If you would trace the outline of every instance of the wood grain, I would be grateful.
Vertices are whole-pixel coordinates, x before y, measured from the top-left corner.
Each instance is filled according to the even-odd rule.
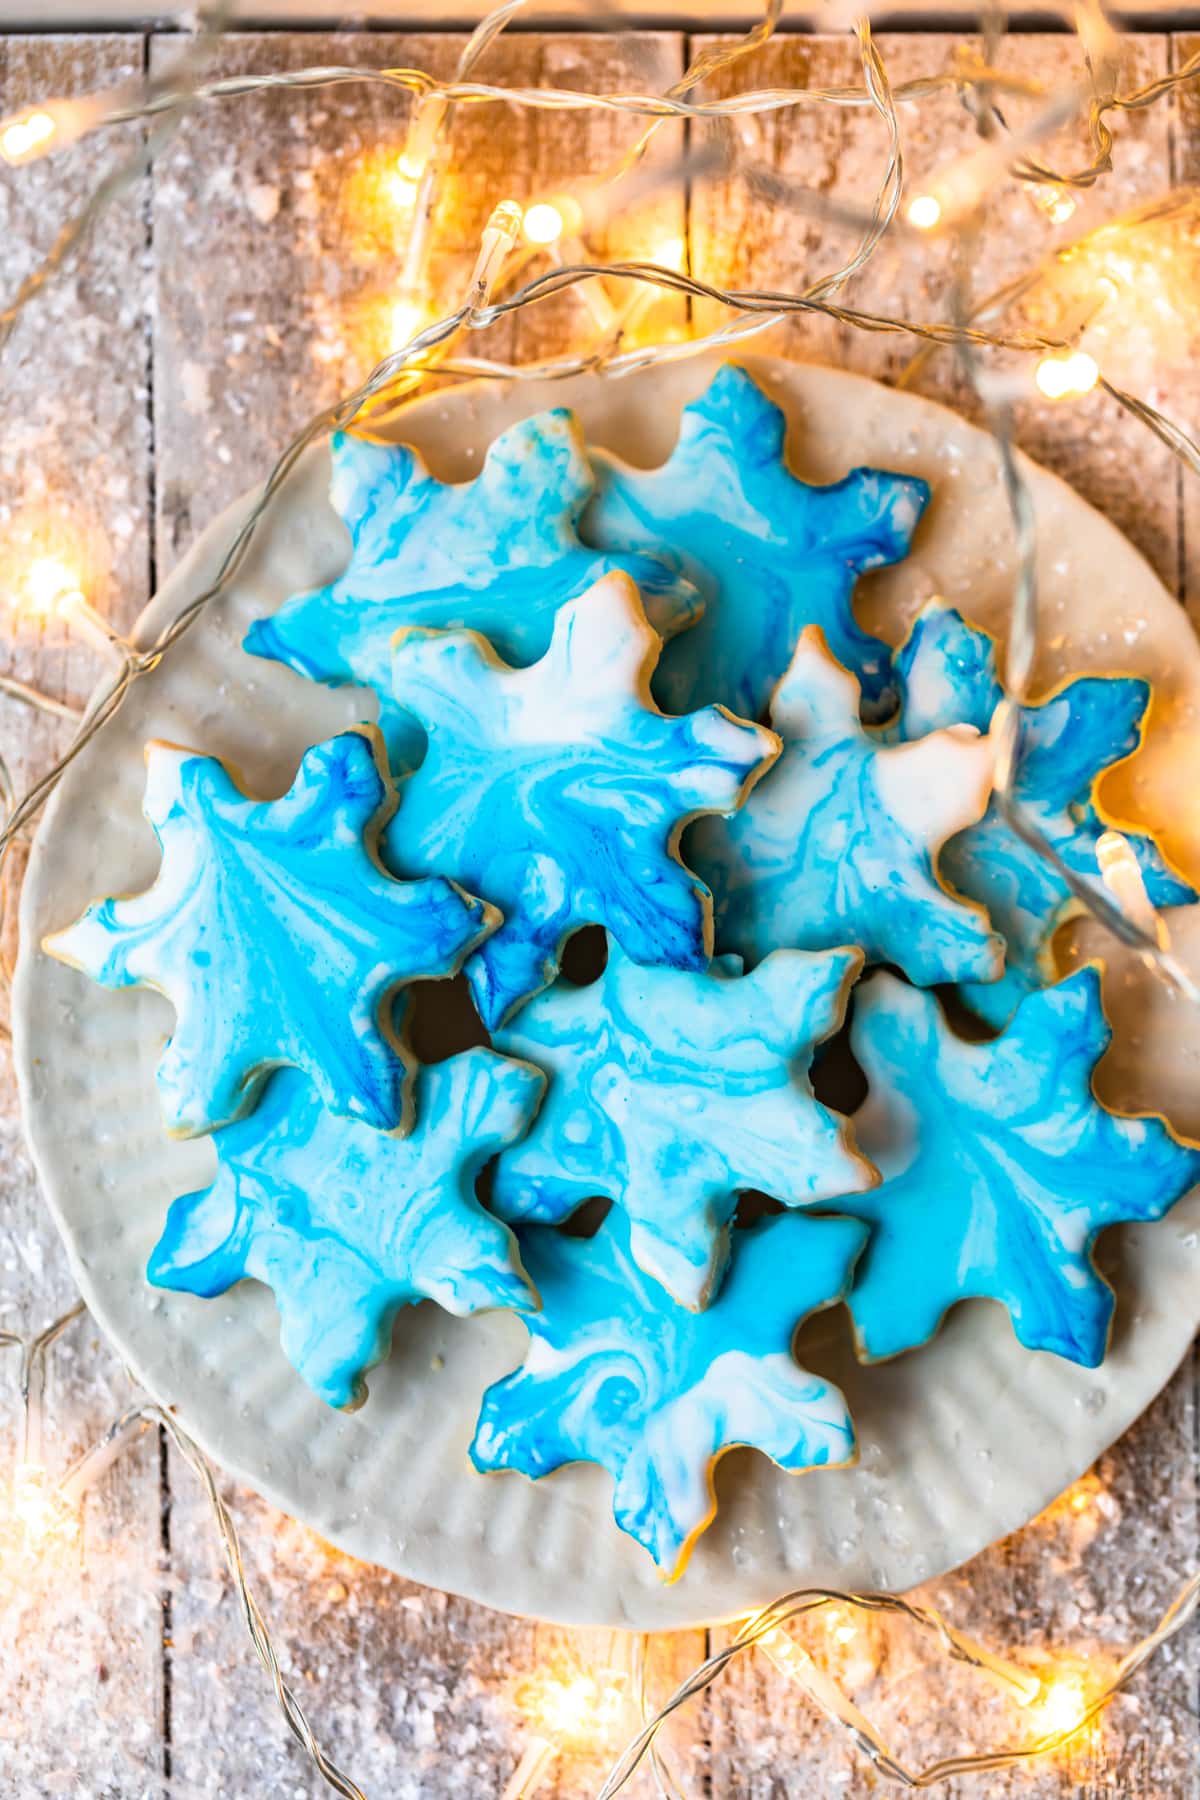
[[[89,258],[41,295],[20,322],[4,357],[5,429],[0,442],[0,583],[6,672],[78,703],[99,673],[94,655],[58,621],[26,619],[24,574],[33,555],[55,555],[72,568],[96,607],[120,623],[129,623],[148,599],[149,416],[146,391],[147,291],[144,185],[141,181],[107,215]],[[6,1527],[0,1566],[0,1790],[9,1795],[159,1793],[162,1753],[162,1596],[158,1445],[153,1438],[134,1449],[89,1501],[81,1543],[56,1550],[35,1567],[20,1559]],[[68,1308],[76,1294],[61,1244],[45,1211],[23,1143],[11,1067],[5,1050],[0,1088],[0,1327],[35,1331]],[[34,269],[106,165],[129,151],[133,136],[126,132],[7,177],[0,187],[0,225],[5,245],[4,298]],[[67,95],[113,84],[141,70],[143,40],[128,36],[0,39],[0,116],[47,94]],[[55,1350],[47,1391],[49,1464],[61,1471],[127,1403],[131,1391],[118,1360],[85,1320]],[[18,791],[39,775],[68,739],[67,725],[0,698],[0,747]],[[0,1428],[7,1458],[17,1425],[15,1352],[6,1351],[0,1367]]]
[[[269,93],[193,117],[155,168],[153,196],[155,267],[159,311],[154,346],[158,488],[157,544],[162,574],[222,507],[267,473],[285,442],[312,414],[354,387],[396,342],[393,322],[408,221],[390,185],[405,141],[410,106],[392,90],[366,83],[305,94]],[[451,165],[439,211],[427,293],[420,297],[428,319],[444,316],[462,296],[488,215],[502,199],[528,200],[609,164],[638,137],[638,125],[609,115],[535,113],[496,106],[460,108],[451,133]],[[479,77],[509,85],[666,87],[680,70],[681,40],[657,33],[603,38],[533,34],[498,42],[479,69]],[[311,36],[252,34],[231,37],[221,49],[220,73],[303,67],[326,61],[426,68],[439,77],[451,76],[466,39],[451,34]],[[527,360],[561,349],[579,329],[583,302],[569,295],[470,339],[468,351]],[[620,213],[595,242],[601,256],[684,235],[683,197],[674,189]],[[154,41],[153,67],[175,53],[169,41]],[[665,136],[652,149],[650,164],[671,152]]]
[[[5,361],[10,399],[0,457],[0,588],[11,609],[31,552],[67,548],[97,606],[127,624],[145,599],[153,560],[164,575],[218,510],[260,478],[295,427],[357,379],[389,344],[404,226],[387,183],[406,130],[407,107],[383,89],[366,86],[237,102],[194,116],[145,184],[110,216],[96,250],[24,323]],[[0,1794],[186,1797],[259,1793],[269,1800],[324,1791],[286,1739],[240,1625],[192,1477],[147,1441],[90,1499],[84,1543],[41,1589],[0,1576],[0,1629],[22,1646],[22,1677],[0,1720]],[[289,1673],[327,1744],[373,1797],[498,1795],[520,1753],[537,1698],[531,1675],[609,1672],[616,1692],[630,1690],[630,1643],[519,1622],[352,1563],[245,1491],[229,1488],[250,1566]],[[1194,1361],[1105,1460],[1079,1511],[1062,1506],[925,1594],[986,1642],[1118,1651],[1147,1625],[1198,1556]],[[731,1800],[803,1800],[879,1792],[869,1772],[760,1658],[742,1664],[679,1724],[670,1762],[685,1793]],[[1164,452],[1102,396],[1074,406],[1021,405],[1020,440],[1128,530],[1172,588],[1200,607],[1200,509]],[[461,289],[486,214],[498,199],[550,193],[608,164],[637,131],[613,119],[488,108],[460,112],[427,304],[439,311]],[[1196,1647],[1186,1637],[1071,1755],[1033,1773],[956,1785],[955,1798],[1179,1800],[1197,1790]],[[696,187],[689,216],[675,187],[625,208],[590,242],[599,254],[652,254],[663,240],[689,235],[692,267],[716,283],[795,286],[830,267],[849,240],[791,208],[752,205],[740,181]],[[997,197],[994,227],[971,278],[982,295],[1084,228],[1200,171],[1200,105],[1193,90],[1179,106],[1120,119],[1114,173],[1063,228],[1050,227],[1016,188]],[[868,1708],[890,1721],[915,1760],[1015,1726],[1011,1712],[967,1677],[949,1684],[931,1718],[914,1649],[901,1633],[865,1631],[844,1643],[819,1641]],[[506,83],[663,89],[683,66],[685,44],[670,33],[527,34],[501,40],[481,72]],[[0,1152],[5,1228],[0,1237],[0,1325],[50,1317],[72,1294],[64,1259],[35,1193],[9,1081],[0,1092]],[[869,201],[884,144],[880,125],[864,112],[819,110],[752,127],[746,155],[803,186]],[[0,40],[4,112],[33,95],[97,86],[175,55],[173,43],[132,37]],[[222,71],[385,60],[449,73],[465,41],[457,35],[240,34],[221,47]],[[20,279],[120,141],[111,137],[20,173],[0,189],[9,285]],[[93,1332],[81,1327],[56,1358],[51,1399],[65,1457],[120,1408],[125,1380]],[[843,297],[866,309],[944,318],[949,271],[935,240],[918,263],[886,253]],[[11,637],[10,669],[64,696],[83,697],[96,662],[60,626],[22,623]],[[825,84],[856,79],[856,53],[846,40],[788,36],[739,71],[739,82]],[[895,379],[911,346],[810,319],[777,335],[793,352]],[[555,354],[596,329],[576,297],[565,297],[469,346],[523,359]],[[1200,414],[1186,338],[1169,368],[1155,366],[1137,335],[1106,344],[1120,377],[1194,426]],[[911,189],[972,142],[972,125],[954,99],[903,109]],[[0,701],[0,746],[19,780],[35,773],[63,742],[63,727]],[[545,1795],[594,1792],[606,1761],[635,1723],[631,1699],[608,1720],[597,1754],[565,1757]],[[951,62],[958,38],[898,34],[881,39],[892,79]],[[1131,84],[1179,63],[1200,40],[1144,35],[1126,44]],[[704,1653],[703,1633],[654,1643],[650,1687],[661,1697]],[[952,357],[942,352],[919,372],[920,391],[965,403]],[[1044,70],[1048,39],[1016,36],[1004,49],[1010,67]],[[670,128],[650,153],[664,167],[680,148]],[[675,328],[682,310],[667,306],[655,322]]]

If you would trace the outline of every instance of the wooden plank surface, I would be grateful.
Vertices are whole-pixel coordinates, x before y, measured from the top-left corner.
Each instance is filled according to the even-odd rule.
[[[75,572],[98,609],[129,623],[148,598],[149,421],[146,390],[146,250],[143,183],[139,183],[106,219],[91,259],[39,299],[21,322],[3,360],[4,430],[0,437],[0,580],[5,670],[61,698],[82,701],[97,677],[97,661],[58,620],[30,621],[20,611],[28,597],[21,578],[33,555],[57,555]],[[162,1644],[158,1444],[152,1438],[134,1450],[91,1501],[79,1546],[57,1549],[34,1567],[20,1558],[7,1526],[0,1535],[0,1793],[84,1795],[157,1794],[161,1764]],[[7,1049],[0,1070],[0,1329],[38,1329],[67,1308],[76,1296],[63,1249],[44,1209],[23,1142]],[[102,170],[131,147],[130,133],[120,133],[66,161],[54,158],[0,184],[5,300],[40,259]],[[70,94],[117,82],[142,68],[143,42],[136,35],[0,41],[0,116],[46,94]],[[118,1360],[86,1320],[56,1349],[48,1386],[49,1461],[62,1469],[128,1401],[131,1391]],[[68,727],[53,718],[0,699],[0,750],[21,790],[67,742]],[[6,1469],[17,1425],[15,1352],[0,1360],[0,1437]]]
[[[155,168],[153,207],[158,317],[154,339],[158,554],[162,573],[221,508],[266,474],[285,442],[311,415],[353,387],[396,342],[394,317],[409,217],[396,205],[392,183],[411,109],[392,89],[366,84],[303,94],[270,94],[204,112],[188,124]],[[429,284],[420,300],[431,319],[451,310],[463,293],[489,212],[503,199],[528,200],[608,164],[638,136],[638,126],[615,115],[551,114],[479,105],[458,111],[451,138],[452,161],[439,212]],[[502,84],[665,88],[680,73],[681,40],[650,32],[632,37],[522,36],[497,42],[479,76]],[[466,39],[451,34],[311,36],[250,34],[233,37],[221,50],[220,73],[301,67],[327,60],[423,67],[444,78],[452,74]],[[559,350],[586,317],[580,299],[567,295],[471,339],[468,351],[529,360]],[[594,245],[601,257],[684,236],[683,195],[675,188],[619,217]],[[177,52],[172,40],[157,40],[151,51],[155,69]]]
[[[33,315],[6,359],[9,401],[0,464],[0,569],[25,566],[35,525],[81,564],[92,599],[125,623],[146,596],[151,530],[161,577],[224,505],[264,475],[283,441],[319,406],[346,389],[387,345],[403,231],[386,185],[408,112],[382,88],[239,101],[195,117],[140,192],[106,224],[99,252],[50,300],[53,331]],[[192,1478],[146,1443],[92,1497],[82,1557],[46,1595],[0,1585],[0,1601],[29,1644],[19,1696],[0,1722],[0,1794],[315,1796],[324,1791],[287,1742],[240,1627]],[[252,1575],[313,1722],[372,1797],[498,1795],[522,1747],[532,1671],[629,1673],[629,1642],[530,1626],[353,1564],[243,1490],[230,1489]],[[1197,1559],[1195,1366],[1192,1362],[1105,1461],[1081,1511],[1062,1507],[925,1594],[985,1640],[1038,1648],[1128,1644]],[[671,1766],[688,1795],[757,1800],[875,1793],[878,1784],[761,1660],[745,1663],[681,1724]],[[1021,440],[1127,529],[1173,588],[1199,602],[1200,513],[1163,451],[1096,396],[1076,408],[1021,407]],[[633,133],[621,121],[490,109],[460,113],[430,305],[459,290],[484,217],[496,200],[552,191],[608,162]],[[1071,1756],[1030,1774],[958,1785],[955,1795],[1172,1799],[1196,1792],[1198,1648],[1186,1638]],[[692,267],[715,282],[794,285],[827,269],[848,240],[786,211],[751,210],[738,183],[696,187],[688,218],[674,189],[615,222],[598,253],[652,253],[664,239],[689,235]],[[1056,230],[1015,189],[997,201],[997,225],[974,277],[981,294],[1013,276],[1029,254],[1200,171],[1200,105],[1122,119],[1113,177]],[[71,1292],[64,1260],[34,1192],[9,1083],[0,1094],[0,1325],[50,1316]],[[1006,1720],[977,1685],[954,1682],[936,1719],[917,1727],[921,1676],[903,1637],[863,1632],[843,1644],[822,1643],[869,1706],[893,1717],[914,1755],[955,1747]],[[665,32],[607,37],[526,33],[499,42],[483,72],[505,82],[662,88],[683,68],[685,44]],[[756,159],[803,184],[869,200],[884,142],[877,120],[840,110],[777,118],[757,134]],[[362,60],[452,69],[461,37],[245,34],[222,46],[224,71]],[[26,95],[97,85],[141,63],[142,39],[0,40],[5,111]],[[117,140],[21,172],[1,190],[9,283],[18,279]],[[65,1451],[118,1410],[123,1384],[114,1358],[84,1330],[57,1361]],[[947,270],[934,242],[922,269],[886,256],[845,294],[851,304],[944,317]],[[856,79],[856,55],[845,40],[791,37],[771,45],[738,81],[836,83]],[[779,335],[791,350],[894,379],[909,353],[903,343],[807,321]],[[36,630],[17,630],[12,669],[64,695],[82,696],[96,665],[57,625]],[[971,123],[952,98],[903,109],[911,190],[971,141]],[[524,359],[556,353],[591,327],[570,298],[494,333],[483,348]],[[62,737],[53,721],[2,710],[0,746],[20,779],[44,763]],[[1136,365],[1144,345],[1112,343],[1135,386],[1200,417],[1186,363],[1165,373]],[[633,1721],[627,1710],[595,1753],[564,1760],[546,1795],[587,1794]],[[881,43],[894,80],[952,56],[959,39],[885,35]],[[661,1694],[705,1652],[703,1633],[654,1643],[651,1685]],[[1178,63],[1196,41],[1143,36],[1126,48],[1131,83]],[[951,357],[926,363],[917,389],[964,403]],[[1011,39],[1004,60],[1029,72],[1043,65],[1046,39]],[[160,1499],[167,1499],[169,1558],[160,1569]],[[152,38],[144,48],[156,68],[175,48]],[[664,131],[652,154],[668,162],[679,141]]]

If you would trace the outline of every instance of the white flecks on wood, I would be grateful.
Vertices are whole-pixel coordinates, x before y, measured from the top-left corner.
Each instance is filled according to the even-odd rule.
[[[390,91],[367,84],[319,93],[263,96],[194,114],[154,170],[105,220],[96,251],[35,305],[7,353],[8,428],[0,459],[0,605],[34,549],[70,557],[99,608],[127,625],[146,596],[151,535],[164,574],[221,507],[263,476],[289,435],[394,344],[403,225],[390,184],[410,109]],[[83,1543],[28,1577],[8,1558],[0,1566],[0,1787],[25,1796],[315,1796],[324,1790],[287,1739],[239,1622],[194,1478],[174,1458],[164,1473],[152,1435],[89,1498]],[[604,1633],[566,1633],[507,1618],[353,1563],[247,1492],[228,1486],[254,1579],[289,1675],[331,1750],[374,1797],[499,1794],[539,1713],[538,1672],[630,1690],[631,1644]],[[1083,1643],[1120,1650],[1148,1625],[1197,1556],[1194,1368],[1190,1364],[1104,1462],[1080,1512],[1061,1507],[925,1594],[986,1642],[1038,1653]],[[754,1800],[875,1792],[865,1767],[760,1658],[743,1663],[675,1726],[669,1762],[686,1793]],[[499,199],[544,197],[607,165],[638,133],[627,121],[489,107],[460,112],[427,304],[439,314],[460,291],[488,211]],[[1169,584],[1200,605],[1200,509],[1164,452],[1102,395],[1070,407],[1020,406],[1020,440],[1126,528]],[[688,236],[691,267],[715,283],[796,286],[828,270],[850,238],[730,183],[695,185],[689,221],[676,186],[616,210],[595,251],[673,259]],[[1184,1637],[1070,1755],[1025,1775],[987,1777],[989,1795],[1172,1800],[1191,1789],[1197,1751],[1196,1643]],[[1018,189],[1004,195],[972,281],[982,296],[1023,270],[1030,256],[1200,170],[1200,103],[1120,119],[1114,173],[1060,228],[1045,223]],[[1010,1728],[1013,1715],[969,1676],[924,1684],[914,1648],[900,1632],[860,1628],[851,1639],[817,1638],[868,1710],[892,1726],[914,1761]],[[68,1304],[72,1285],[21,1145],[11,1080],[0,1090],[0,1326],[40,1323]],[[662,90],[698,45],[661,32],[616,35],[522,34],[499,40],[480,73],[504,83]],[[820,109],[746,126],[755,160],[807,186],[869,201],[885,147],[881,123],[866,112]],[[172,42],[131,37],[0,40],[5,112],[32,96],[113,83],[147,57],[158,70],[178,52]],[[16,173],[0,195],[11,285],[26,273],[97,172],[132,139],[126,132]],[[449,75],[465,40],[452,34],[236,35],[220,49],[221,73],[331,61],[419,65]],[[66,1459],[118,1411],[128,1389],[116,1361],[85,1322],[54,1354],[52,1455]],[[869,310],[944,318],[948,272],[934,243],[924,272],[886,252],[842,297]],[[740,68],[739,82],[833,84],[856,79],[857,55],[848,41],[790,36]],[[80,699],[97,669],[61,626],[21,623],[12,638],[10,672]],[[558,353],[597,329],[575,294],[496,328],[471,347],[525,360]],[[972,121],[952,95],[902,108],[911,191],[972,141]],[[807,319],[777,336],[796,353],[895,379],[913,346]],[[1186,346],[1164,370],[1136,337],[1110,345],[1115,378],[1195,424],[1196,399]],[[606,1707],[601,1741],[560,1761],[546,1797],[590,1793],[636,1718],[631,1701]],[[0,743],[19,783],[40,772],[67,729],[0,701]],[[886,34],[880,42],[894,81],[953,58],[960,39]],[[705,1651],[704,1633],[655,1642],[648,1686],[661,1699]],[[1199,40],[1143,35],[1125,48],[1130,84],[1179,64]],[[964,404],[952,354],[939,351],[916,377],[920,390]],[[1004,60],[1031,73],[1068,40],[1015,37]],[[667,166],[682,148],[679,127],[664,127],[650,151],[651,166]],[[685,311],[666,300],[653,324],[676,330]],[[0,1419],[14,1420],[13,1383],[0,1386]],[[1031,306],[1025,322],[1050,330],[1057,316]]]
[[[149,440],[145,186],[140,179],[104,219],[91,253],[32,303],[4,354],[5,428],[0,445],[0,617],[5,637],[4,671],[60,697],[82,702],[100,671],[95,656],[56,618],[41,623],[18,616],[30,557],[56,555],[73,571],[98,610],[127,626],[148,599]],[[28,1563],[5,1527],[0,1567],[0,1791],[17,1795],[159,1796],[163,1762],[163,1648],[159,1446],[155,1435],[134,1448],[90,1500],[81,1540]],[[45,1210],[24,1145],[8,1054],[0,1074],[0,1329],[37,1330],[69,1307],[76,1294],[60,1241]],[[40,260],[103,170],[131,147],[125,130],[8,177],[0,188],[5,302]],[[132,1391],[119,1361],[85,1318],[55,1347],[47,1388],[47,1464],[60,1471],[128,1401]],[[0,39],[0,115],[42,97],[110,86],[141,70],[144,40],[129,36]],[[35,778],[70,739],[67,724],[0,698],[0,747],[19,791]],[[17,1445],[16,1351],[0,1351],[0,1431],[5,1469]],[[10,965],[16,937],[9,933],[2,952]]]

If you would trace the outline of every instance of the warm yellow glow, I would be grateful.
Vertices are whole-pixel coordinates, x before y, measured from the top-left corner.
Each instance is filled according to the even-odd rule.
[[[46,1469],[40,1464],[24,1462],[17,1465],[13,1477],[11,1493],[13,1515],[23,1528],[25,1543],[29,1548],[39,1548],[51,1535],[69,1539],[78,1532],[78,1521],[61,1496],[51,1487]]]
[[[1094,1472],[1090,1472],[1061,1495],[1039,1516],[1039,1523],[1050,1529],[1056,1527],[1069,1529],[1078,1542],[1081,1532],[1089,1537],[1098,1529],[1105,1516],[1105,1491],[1102,1483]]]
[[[78,578],[65,564],[53,557],[38,557],[29,566],[25,581],[25,601],[22,610],[33,616],[45,618],[55,614],[62,615],[83,598]]]
[[[923,230],[931,229],[937,225],[942,215],[942,207],[937,198],[929,194],[916,196],[909,206],[907,213],[908,220],[915,228]]]
[[[578,1749],[605,1741],[620,1722],[625,1706],[624,1678],[614,1674],[607,1680],[596,1678],[585,1672],[576,1670],[562,1673],[538,1672],[520,1685],[515,1697],[526,1722],[533,1730],[562,1748]]]
[[[1083,1679],[1075,1672],[1045,1677],[1040,1691],[1028,1708],[1027,1716],[1037,1739],[1072,1733],[1082,1725],[1087,1713],[1088,1698]]]
[[[1035,371],[1035,380],[1040,391],[1048,398],[1054,400],[1085,394],[1094,387],[1099,377],[1099,369],[1095,359],[1086,352],[1078,351],[1066,356],[1047,356],[1039,362]]]
[[[27,1539],[35,1543],[45,1537],[52,1524],[52,1503],[47,1487],[46,1470],[38,1464],[24,1463],[18,1465],[14,1474],[12,1490],[12,1504],[14,1514],[24,1527]]]
[[[9,163],[16,163],[31,156],[55,136],[57,128],[54,118],[46,111],[36,111],[20,119],[14,120],[0,130],[0,152]]]
[[[758,1640],[758,1645],[781,1672],[803,1682],[808,1671],[812,1669],[812,1657],[783,1628],[775,1627]]]
[[[419,180],[408,177],[398,168],[388,179],[386,185],[389,196],[395,206],[401,210],[410,210],[415,203],[419,189]]]
[[[417,106],[398,165],[400,175],[409,182],[418,183],[424,178],[434,157],[438,139],[447,113],[447,101],[440,95],[427,95]]]
[[[685,256],[685,244],[682,237],[671,237],[660,242],[653,251],[652,260],[662,266],[678,269],[682,267]]]
[[[542,1698],[542,1720],[556,1736],[577,1735],[596,1708],[597,1691],[594,1681],[589,1677],[581,1675],[555,1684],[550,1684]]]
[[[1062,224],[1071,218],[1076,210],[1077,202],[1071,193],[1050,183],[1037,183],[1030,188],[1030,193],[1034,202],[1053,224]]]
[[[523,231],[527,241],[534,246],[548,246],[558,241],[565,228],[565,220],[559,208],[551,202],[537,202],[525,211],[523,219]]]
[[[424,322],[424,315],[421,307],[414,302],[401,299],[393,304],[390,316],[390,348],[394,351],[403,348],[417,333]]]

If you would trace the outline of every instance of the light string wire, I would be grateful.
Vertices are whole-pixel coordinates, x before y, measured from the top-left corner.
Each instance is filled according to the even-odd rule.
[[[995,1656],[952,1625],[937,1610],[917,1605],[900,1596],[814,1588],[795,1591],[770,1604],[745,1624],[732,1641],[696,1668],[618,1756],[596,1799],[611,1800],[627,1785],[643,1758],[652,1752],[655,1738],[674,1712],[705,1691],[736,1660],[758,1646],[804,1690],[816,1708],[846,1732],[851,1741],[889,1783],[912,1790],[928,1789],[958,1776],[998,1770],[1046,1757],[1078,1736],[1129,1683],[1151,1657],[1192,1622],[1200,1602],[1200,1570],[1187,1581],[1150,1632],[1124,1656],[1107,1679],[1086,1698],[1070,1724],[1020,1745],[956,1755],[913,1768],[889,1750],[882,1734],[805,1651],[800,1653],[784,1629],[790,1622],[832,1606],[866,1616],[888,1614],[903,1617],[950,1659],[1013,1688],[1026,1705],[1043,1689],[1039,1679]]]
[[[839,218],[859,225],[859,241],[846,263],[800,292],[728,289],[647,261],[580,262],[552,269],[495,298],[518,238],[520,209],[502,206],[492,216],[467,294],[457,308],[378,363],[354,392],[318,414],[291,440],[237,530],[209,587],[145,644],[115,639],[120,665],[98,692],[65,755],[18,801],[10,801],[0,840],[0,857],[29,825],[62,774],[119,708],[134,682],[152,670],[234,577],[267,510],[307,449],[331,431],[379,415],[431,378],[554,379],[592,369],[610,376],[742,341],[792,314],[814,312],[856,330],[909,334],[922,356],[944,347],[956,351],[995,439],[1019,553],[1008,674],[1013,700],[998,718],[998,786],[1008,819],[1043,857],[1052,849],[1022,818],[1010,792],[1020,726],[1015,702],[1027,691],[1038,636],[1030,499],[1012,441],[1011,409],[991,397],[979,353],[994,348],[1039,355],[1070,348],[1070,339],[1027,330],[988,330],[980,321],[1003,315],[1039,276],[1035,273],[981,304],[969,299],[964,248],[980,229],[989,192],[1005,177],[1067,189],[1092,187],[1112,166],[1111,115],[1152,106],[1200,75],[1200,52],[1174,72],[1129,93],[1116,92],[1114,37],[1099,6],[1084,5],[1073,23],[1090,61],[1086,121],[1091,160],[1065,174],[1035,159],[1038,144],[1079,112],[1084,90],[1049,86],[995,67],[999,21],[985,18],[985,56],[963,56],[957,69],[891,85],[867,22],[855,23],[863,73],[862,86],[749,90],[723,99],[696,101],[685,96],[766,40],[780,17],[778,0],[769,0],[763,20],[733,46],[712,46],[664,96],[498,87],[472,80],[461,59],[455,81],[440,83],[420,70],[325,67],[200,82],[192,68],[136,98],[97,104],[80,136],[109,125],[159,119],[169,129],[198,104],[284,88],[305,90],[373,80],[414,95],[419,102],[410,131],[424,130],[432,169],[416,215],[428,223],[409,275],[426,259],[452,106],[492,103],[552,110],[596,110],[646,118],[648,127],[607,180],[613,184],[640,164],[653,135],[668,121],[729,121],[816,104],[873,109],[887,130],[884,170],[870,209],[836,208]],[[986,149],[968,205],[946,223],[956,232],[959,254],[948,320],[915,321],[839,304],[832,298],[896,230],[904,177],[898,105],[954,91],[975,119]],[[733,316],[687,342],[626,348],[619,323],[579,353],[525,366],[450,352],[458,339],[561,292],[613,280],[715,303]],[[1050,1753],[1081,1729],[1195,1612],[1200,1586],[1197,1574],[1069,1728],[1017,1749],[964,1755],[915,1770],[906,1767],[815,1663],[784,1654],[787,1633],[764,1646],[828,1716],[839,1721],[887,1779],[912,1788]],[[611,1800],[647,1754],[659,1793],[675,1790],[654,1743],[664,1721],[743,1652],[769,1639],[793,1618],[831,1603],[864,1612],[902,1613],[937,1642],[944,1653],[1018,1687],[1030,1678],[963,1637],[939,1615],[894,1597],[813,1590],[776,1601],[683,1684],[619,1758],[601,1793]],[[207,1463],[170,1414],[148,1405],[127,1416],[162,1424],[205,1484],[249,1633],[292,1733],[333,1791],[361,1800],[362,1793],[324,1757],[279,1671],[263,1617],[249,1592],[233,1526]],[[126,172],[109,175],[0,317],[3,339],[28,304],[83,246],[102,213],[162,146],[156,125]],[[1076,897],[1180,986],[1187,981],[1151,933],[1139,929],[1092,882]],[[1101,376],[1100,388],[1158,435],[1187,466],[1200,469],[1200,451],[1183,428]],[[831,214],[831,203],[765,171],[730,169],[809,212]],[[75,1492],[122,1436],[118,1420],[92,1456],[75,1465],[63,1490]],[[1008,98],[1044,103],[1032,125],[1010,133],[1000,106]],[[483,22],[468,45],[481,54],[521,3],[513,0]],[[29,1378],[27,1406],[40,1407],[40,1383]],[[512,1800],[527,1800],[532,1784],[512,1788]],[[24,1342],[13,1333],[0,1333],[0,1346]],[[644,1663],[638,1687],[645,1710]]]
[[[270,1682],[276,1702],[288,1730],[332,1792],[347,1800],[367,1800],[363,1790],[324,1752],[295,1693],[283,1675],[272,1638],[246,1572],[236,1524],[220,1492],[212,1464],[170,1411],[151,1400],[134,1402],[112,1421],[96,1442],[79,1455],[58,1480],[48,1485],[43,1459],[45,1378],[48,1351],[74,1322],[87,1314],[81,1300],[38,1334],[27,1337],[11,1331],[0,1332],[0,1346],[20,1349],[20,1453],[15,1487],[18,1517],[23,1518],[28,1536],[55,1531],[50,1502],[57,1500],[74,1518],[85,1495],[147,1427],[160,1426],[197,1479],[205,1497],[249,1640]]]
[[[1023,1706],[1037,1700],[1045,1685],[1038,1676],[987,1649],[936,1610],[895,1595],[808,1588],[784,1595],[748,1620],[730,1643],[697,1667],[651,1717],[646,1697],[649,1639],[639,1633],[633,1646],[633,1695],[645,1723],[617,1758],[596,1799],[614,1800],[646,1759],[660,1800],[683,1800],[683,1794],[659,1749],[656,1739],[673,1714],[712,1685],[737,1658],[758,1647],[785,1677],[801,1686],[819,1712],[846,1731],[852,1743],[890,1783],[912,1790],[929,1788],[959,1775],[997,1770],[1050,1755],[1084,1730],[1160,1648],[1190,1624],[1200,1603],[1200,1571],[1189,1579],[1149,1633],[1116,1664],[1107,1679],[1090,1693],[1069,1725],[1016,1746],[961,1754],[912,1768],[891,1752],[883,1735],[787,1632],[787,1625],[832,1607],[866,1617],[883,1615],[903,1618],[950,1660],[978,1672],[1012,1692]],[[204,1494],[246,1634],[265,1673],[288,1730],[332,1792],[347,1800],[367,1800],[366,1792],[325,1753],[296,1694],[284,1677],[272,1635],[248,1577],[235,1521],[219,1489],[213,1465],[170,1410],[149,1399],[132,1403],[52,1482],[43,1466],[45,1366],[50,1349],[87,1310],[81,1300],[36,1335],[0,1330],[0,1347],[20,1350],[20,1459],[14,1487],[17,1513],[34,1539],[55,1535],[67,1518],[75,1524],[87,1494],[149,1426],[160,1426],[195,1475]],[[535,1736],[503,1800],[530,1800],[552,1767],[558,1748]]]
[[[10,302],[0,312],[0,355],[4,351],[21,315],[38,294],[73,263],[110,206],[149,170],[155,158],[173,136],[199,94],[195,76],[221,36],[230,15],[230,0],[216,0],[215,4],[199,9],[198,29],[167,75],[160,78],[147,76],[141,84],[142,97],[130,111],[131,118],[154,118],[156,123],[129,154],[110,169],[92,191],[82,209],[63,226],[49,252],[18,287]],[[128,83],[119,91],[128,92]]]

